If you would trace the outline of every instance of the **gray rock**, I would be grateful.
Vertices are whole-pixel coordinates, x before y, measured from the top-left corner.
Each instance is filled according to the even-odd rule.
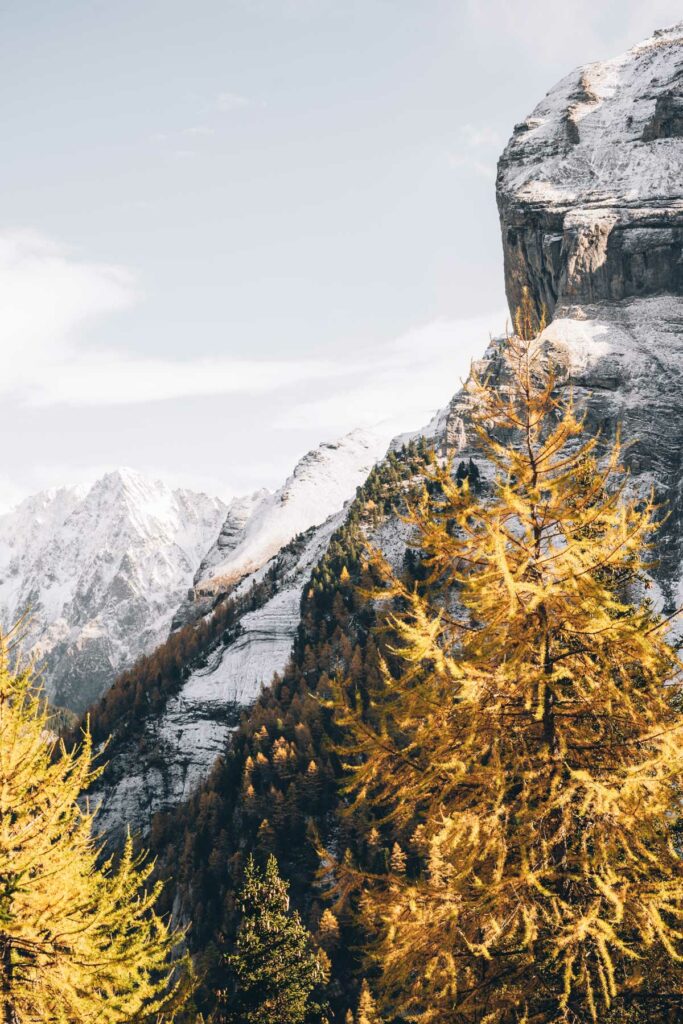
[[[638,488],[653,487],[670,515],[657,540],[658,565],[653,571],[665,609],[670,612],[683,601],[683,499],[681,475],[681,438],[683,434],[683,24],[661,31],[620,57],[578,69],[553,88],[523,125],[517,127],[500,160],[497,181],[508,301],[513,312],[527,287],[539,313],[544,307],[552,319],[544,335],[549,349],[566,368],[566,380],[588,407],[588,427],[612,439],[618,426],[629,447],[624,456]],[[466,424],[456,402],[450,421]]]
[[[544,306],[551,317],[558,305],[613,302],[633,297],[683,293],[683,24],[659,32],[620,57],[578,69],[553,88],[525,122],[518,125],[499,162],[497,192],[503,238],[506,288],[512,309],[520,303],[522,288],[528,285],[539,310]]]

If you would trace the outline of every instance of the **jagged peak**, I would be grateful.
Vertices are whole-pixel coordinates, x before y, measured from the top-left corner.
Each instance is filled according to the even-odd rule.
[[[30,609],[31,619],[25,646],[46,666],[45,681],[50,698],[80,708],[112,681],[114,673],[164,638],[180,598],[186,592],[203,551],[216,536],[226,509],[222,501],[188,491],[171,491],[166,484],[148,480],[135,470],[120,468],[104,474],[92,483],[44,490],[29,497],[0,518],[0,627],[8,628]]]

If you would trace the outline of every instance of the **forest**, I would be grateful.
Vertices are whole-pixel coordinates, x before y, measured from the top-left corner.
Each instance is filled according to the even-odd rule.
[[[28,673],[17,670],[6,638],[0,676],[0,752],[2,775],[0,1002],[5,1024],[35,1021],[206,1024],[537,1024],[678,1021],[682,1015],[683,889],[680,806],[683,750],[680,659],[649,596],[651,549],[663,513],[652,496],[631,493],[619,440],[610,445],[590,434],[561,371],[543,349],[528,305],[500,349],[502,384],[473,373],[466,387],[479,444],[476,460],[438,457],[423,439],[392,453],[371,472],[303,592],[301,622],[289,665],[245,712],[209,779],[183,804],[154,818],[143,849],[129,836],[121,849],[103,852],[87,793],[106,766],[93,757],[93,745],[139,731],[147,714],[176,691],[185,675],[233,625],[240,602],[259,602],[262,592],[222,598],[207,618],[185,627],[124,675],[78,727],[61,738]],[[408,542],[400,558],[381,550],[382,523],[399,516]],[[277,562],[260,585],[266,594],[277,577]]]

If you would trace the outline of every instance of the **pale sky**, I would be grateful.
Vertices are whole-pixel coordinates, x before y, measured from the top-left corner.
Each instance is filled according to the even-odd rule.
[[[489,0],[5,0],[0,6],[1,135],[0,205],[0,426],[5,440],[0,479],[0,508],[42,487],[73,483],[120,465],[225,496],[279,483],[306,449],[358,426],[375,427],[387,435],[419,427],[452,395],[472,359],[505,324],[502,261],[494,188],[495,162],[513,128],[557,81],[578,64],[616,54],[682,15],[679,0]]]

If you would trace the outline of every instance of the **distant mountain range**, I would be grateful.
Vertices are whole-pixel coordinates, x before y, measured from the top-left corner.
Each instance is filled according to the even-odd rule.
[[[217,534],[227,508],[221,500],[187,490],[173,490],[126,468],[105,474],[91,486],[66,487],[39,493],[24,500],[13,510],[0,517],[0,618],[4,629],[26,616],[24,648],[34,656],[51,702],[79,711],[101,695],[121,669],[166,638],[173,615],[192,581],[198,562]]]
[[[385,448],[380,440],[367,432],[357,431],[334,443],[323,443],[303,457],[283,486],[274,493],[264,489],[225,505],[220,499],[184,489],[173,489],[127,468],[108,473],[90,486],[66,487],[33,495],[0,518],[0,622],[5,630],[25,616],[23,649],[34,657],[50,701],[79,713],[100,697],[121,671],[163,642],[171,629],[207,613],[218,594],[226,593],[269,561],[293,537],[325,521],[353,495]],[[280,649],[291,644],[291,628],[269,661],[260,667],[257,680],[241,673],[240,682],[251,693],[285,658]]]

